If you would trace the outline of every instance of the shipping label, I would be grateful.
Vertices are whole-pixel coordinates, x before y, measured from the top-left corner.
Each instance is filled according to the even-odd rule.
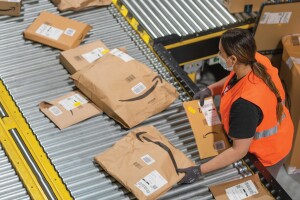
[[[168,183],[166,179],[160,175],[158,171],[155,170],[137,182],[135,185],[138,188],[147,196],[151,195],[153,193]]]
[[[106,53],[107,53],[108,50],[104,48],[97,48],[87,53],[81,55],[87,62],[91,63],[100,58]]]
[[[300,65],[300,58],[290,57],[289,57],[287,61],[286,62],[286,63],[290,70],[291,70],[292,66],[293,68],[294,63]]]
[[[64,32],[64,34],[72,37],[76,32],[77,31],[71,28],[67,28]]]
[[[62,111],[56,106],[52,106],[49,108],[48,109],[54,116],[58,116],[62,114]]]
[[[59,29],[49,25],[45,24],[41,24],[41,25],[36,31],[37,34],[42,35],[49,38],[54,40],[58,40],[63,33],[63,30]]]
[[[261,19],[259,23],[262,24],[280,24],[289,23],[292,13],[293,12],[265,12]]]
[[[229,188],[225,189],[226,194],[229,199],[230,200],[242,200],[250,197],[256,194],[258,194],[258,191],[256,187],[252,181],[250,180],[245,182],[234,186]]]
[[[71,96],[58,102],[61,106],[62,106],[67,110],[69,111],[81,105],[88,103],[88,101],[83,97],[79,94],[75,94]]]
[[[225,149],[225,142],[222,140],[214,142],[214,147],[217,151],[221,151]]]
[[[141,157],[141,159],[148,165],[150,165],[154,163],[156,161],[149,155],[147,154]]]
[[[203,106],[200,106],[200,102],[198,102],[200,108],[205,117],[206,121],[208,125],[209,126],[213,126],[219,124],[221,124],[220,118],[219,117],[215,106],[212,98],[208,99],[205,99],[204,104]]]
[[[125,62],[129,62],[130,61],[135,59],[133,58],[127,54],[123,52],[118,49],[114,49],[110,51],[110,53],[120,58]]]
[[[134,93],[135,94],[137,95],[144,91],[146,88],[146,86],[141,82],[139,82],[139,83],[132,87],[131,89]]]

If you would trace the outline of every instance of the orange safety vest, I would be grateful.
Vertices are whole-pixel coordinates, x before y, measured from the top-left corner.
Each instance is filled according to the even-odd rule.
[[[291,151],[294,129],[294,127],[288,109],[284,105],[283,118],[280,124],[278,123],[276,113],[277,99],[275,95],[262,80],[251,71],[231,88],[228,92],[224,91],[228,83],[235,73],[232,71],[229,76],[224,85],[220,105],[220,112],[225,131],[228,133],[229,129],[229,117],[232,104],[240,97],[251,102],[259,107],[262,111],[263,115],[263,119],[259,126],[256,128],[256,132],[250,146],[249,151],[257,156],[264,166],[270,166],[275,164],[285,157]],[[268,58],[256,52],[256,60],[266,67],[267,71],[270,75],[272,80],[279,91],[281,97],[284,103],[285,98],[285,94],[278,74],[278,70],[273,66]]]

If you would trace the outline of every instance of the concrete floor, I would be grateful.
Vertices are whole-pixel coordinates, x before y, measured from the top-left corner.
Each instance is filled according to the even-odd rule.
[[[300,200],[300,174],[288,175],[284,167],[282,167],[279,172],[277,178],[277,180],[279,183],[283,188],[290,196],[293,200]]]

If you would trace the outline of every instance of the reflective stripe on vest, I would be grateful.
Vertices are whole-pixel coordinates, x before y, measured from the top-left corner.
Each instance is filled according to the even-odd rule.
[[[274,127],[271,128],[260,132],[256,132],[254,136],[254,139],[259,139],[270,136],[277,133],[278,132],[278,128],[279,124],[278,122]],[[282,119],[283,121],[286,116],[284,113],[282,116]]]

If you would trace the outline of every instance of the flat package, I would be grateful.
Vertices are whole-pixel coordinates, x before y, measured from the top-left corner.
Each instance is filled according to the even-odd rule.
[[[112,0],[51,0],[57,7],[60,11],[69,11],[69,10],[73,11],[77,11],[85,9],[92,7],[107,6],[111,4]]]
[[[241,199],[250,200],[273,200],[275,199],[269,192],[262,184],[260,181],[258,174],[254,174],[254,175],[241,179],[224,183],[216,185],[210,186],[209,188],[214,197],[215,200],[243,200]]]
[[[222,4],[227,8],[230,13],[249,12],[247,13],[252,12],[259,11],[261,7],[261,5],[267,0],[221,0]]]
[[[81,45],[75,48],[69,50],[63,51],[60,54],[60,61],[63,66],[67,69],[70,74],[73,74],[83,68],[89,65],[95,61],[103,56],[103,55],[109,51],[105,44],[102,41],[98,40],[97,41],[91,42],[87,44]]]
[[[99,163],[102,168],[106,171],[131,192],[140,200],[157,199],[158,197],[166,192],[174,185],[184,177],[184,173],[178,173],[178,169],[190,167],[195,165],[186,155],[176,148],[153,126],[143,126],[133,130],[115,144],[115,145],[99,155],[95,157],[95,161]]]
[[[134,59],[129,55],[117,49],[114,49],[100,58],[89,66],[77,72],[71,76],[74,80],[76,86],[102,110],[108,115],[117,121],[126,128],[134,127],[148,118],[166,109],[178,96],[175,88],[164,80],[156,73],[144,64]]]
[[[98,107],[87,99],[83,94],[78,91],[73,91],[63,96],[49,102],[45,101],[41,102],[39,105],[40,110],[53,122],[61,129],[63,129],[96,115],[103,113]]]
[[[80,22],[64,17],[51,13],[43,11],[34,21],[24,32],[24,38],[35,41],[61,50],[66,50],[77,47],[85,37],[87,33],[91,30],[92,27],[90,25]]]
[[[283,52],[282,63],[280,74],[280,77],[286,87],[287,105],[290,109],[291,117],[293,121],[295,133],[294,136],[293,146],[289,157],[285,164],[286,169],[288,174],[293,174],[300,173],[300,144],[299,146],[300,140],[300,108],[299,104],[300,100],[300,92],[299,88],[300,82],[300,33],[296,34],[288,35],[282,38],[282,43],[284,48]]]
[[[225,150],[230,147],[230,145],[225,134],[225,133],[212,98],[206,98],[202,107],[199,104],[199,100],[188,101],[183,103],[183,105],[194,135],[199,153],[201,159],[207,158],[215,156],[219,154]]]
[[[17,16],[19,16],[20,15],[22,3],[21,0],[0,0],[0,15]]]

